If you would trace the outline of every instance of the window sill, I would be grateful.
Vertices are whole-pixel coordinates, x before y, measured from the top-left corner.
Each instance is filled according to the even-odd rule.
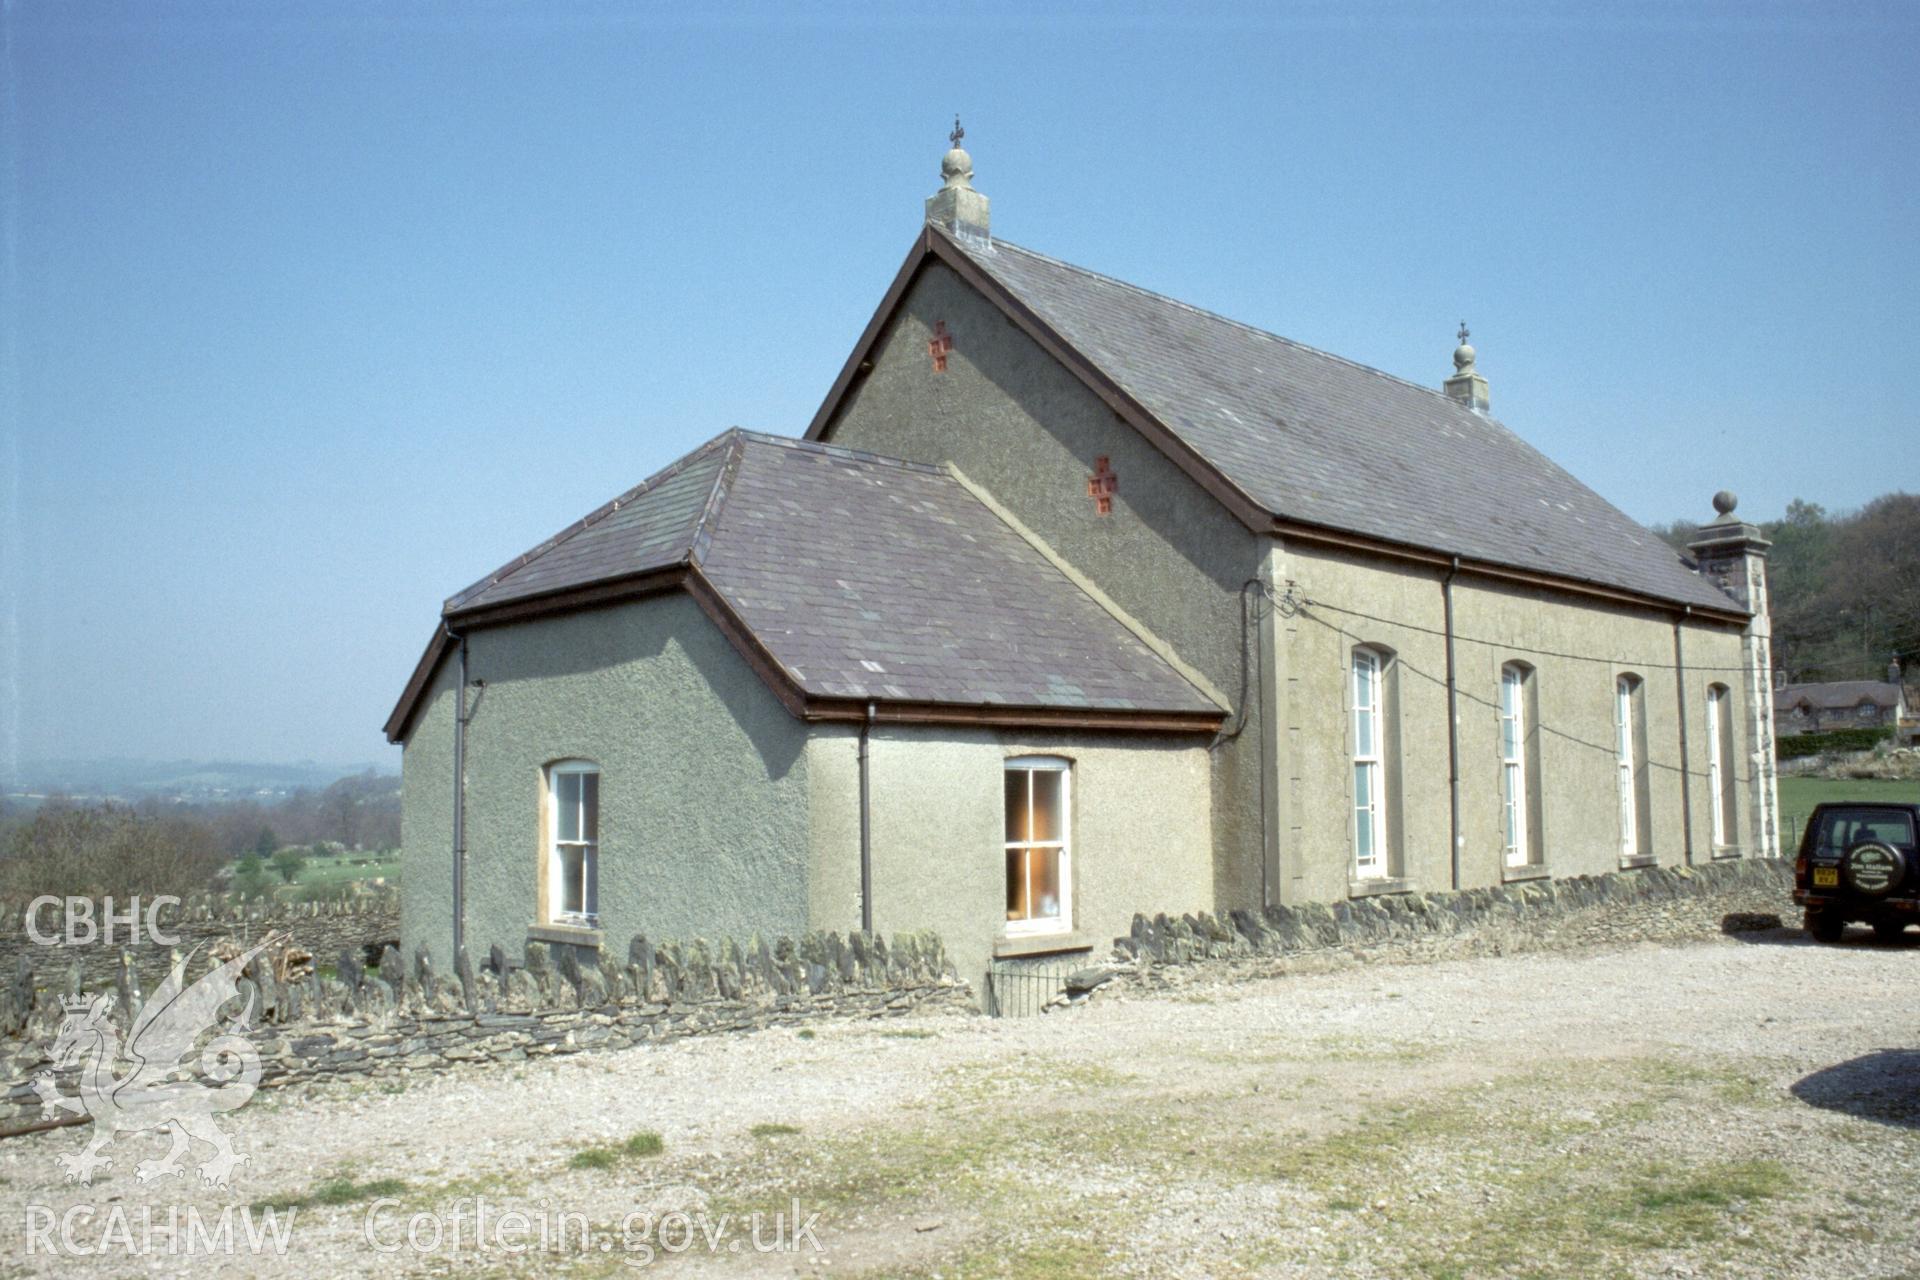
[[[1043,934],[1004,935],[995,939],[992,953],[995,958],[1014,958],[1089,951],[1093,949],[1094,942],[1084,935],[1076,933],[1047,933]]]
[[[1638,869],[1658,866],[1657,854],[1639,854],[1620,858],[1618,867],[1622,870]]]
[[[1531,863],[1517,866],[1507,865],[1502,867],[1502,883],[1509,883],[1551,879],[1551,872],[1549,866],[1543,863]]]
[[[604,929],[580,926],[551,924],[532,924],[527,927],[527,939],[531,941],[597,948],[603,947],[605,940]]]
[[[1737,860],[1744,856],[1742,850],[1737,846],[1725,846],[1712,849],[1711,859],[1715,861],[1730,860]]]
[[[1348,898],[1362,898],[1381,895],[1409,893],[1418,891],[1414,881],[1405,877],[1370,877],[1362,879],[1349,878]]]

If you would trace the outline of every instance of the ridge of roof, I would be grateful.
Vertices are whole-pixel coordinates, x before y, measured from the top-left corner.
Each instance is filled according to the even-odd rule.
[[[457,613],[488,591],[678,476],[722,453],[713,483],[685,537],[685,548],[670,564],[699,564],[704,560],[728,500],[744,449],[751,446],[787,449],[869,466],[878,466],[946,479],[939,467],[822,442],[813,442],[734,426],[703,443],[609,501],[442,602],[443,617]]]
[[[824,441],[817,441],[733,427],[732,432],[745,440],[760,444],[843,458],[849,460],[940,476],[947,474],[943,466],[890,456]]]
[[[1323,529],[1460,558],[1491,571],[1541,575],[1580,590],[1620,591],[1662,607],[1704,608],[1731,620],[1751,613],[1736,597],[1700,576],[1681,556],[1661,556],[1659,538],[1492,414],[1470,409],[1439,390],[1003,239],[984,243],[929,224],[810,431],[822,430],[857,361],[929,256],[965,265],[1006,299],[1084,362],[1080,375],[1125,418],[1131,416],[1114,393],[1146,419],[1134,425],[1232,509],[1222,489],[1247,504],[1234,513],[1258,533],[1267,517],[1298,530]],[[1353,461],[1359,422],[1389,445],[1392,466],[1382,471],[1420,527],[1386,528],[1325,478]],[[1452,465],[1432,456],[1431,430],[1461,441],[1460,468],[1479,467],[1455,488],[1409,478]],[[1484,472],[1514,479],[1549,512],[1503,506],[1512,496],[1478,479]],[[1279,440],[1304,446],[1292,467],[1282,467],[1273,454]],[[1123,353],[1106,349],[1129,333],[1145,342]],[[1183,369],[1197,378],[1203,391],[1177,384]],[[1297,420],[1282,408],[1290,398],[1309,415]],[[1496,515],[1482,518],[1468,499],[1476,497]],[[1590,537],[1604,529],[1618,541]],[[1277,419],[1280,435],[1262,428]]]
[[[707,441],[525,552],[443,601],[443,615],[456,611],[468,600],[559,547],[572,538],[623,508],[716,450],[733,445],[737,437],[745,433],[735,426]]]
[[[1776,702],[1784,700],[1784,695],[1819,696],[1841,696],[1883,694],[1897,701],[1902,695],[1904,686],[1889,681],[1861,679],[1854,680],[1789,683],[1776,690]]]
[[[1033,249],[1011,241],[995,239],[983,246],[971,244],[956,238],[936,224],[935,230],[971,256],[979,257],[982,252],[991,253],[1002,247],[1190,313],[1237,328],[1255,336],[1280,343],[1302,352],[1321,357],[1436,398],[1455,408],[1470,412],[1446,395],[1444,391],[1288,337],[1221,313]],[[1487,418],[1499,422],[1490,413]]]

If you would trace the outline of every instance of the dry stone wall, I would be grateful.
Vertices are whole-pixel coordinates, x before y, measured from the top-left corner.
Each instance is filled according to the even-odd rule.
[[[1115,940],[1116,958],[1164,965],[1192,963],[1203,959],[1282,955],[1336,947],[1506,930],[1521,934],[1551,931],[1568,915],[1602,907],[1619,920],[1632,920],[1634,907],[1756,889],[1773,894],[1792,885],[1791,863],[1776,859],[1743,859],[1682,868],[1652,868],[1601,875],[1537,880],[1460,891],[1394,894],[1323,904],[1269,907],[1263,911],[1234,910],[1224,920],[1204,913],[1176,918],[1136,916],[1128,936]]]
[[[811,933],[796,939],[651,944],[644,936],[633,938],[623,965],[604,953],[529,943],[524,966],[510,966],[500,947],[477,969],[464,953],[443,973],[423,946],[408,965],[390,945],[375,966],[364,965],[353,948],[341,950],[335,975],[280,983],[263,957],[256,957],[239,983],[239,1000],[254,1010],[249,1036],[261,1056],[263,1087],[319,1076],[382,1076],[472,1062],[516,1060],[832,1018],[872,1018],[940,1011],[977,1011],[971,989],[957,978],[940,939],[930,934],[898,934],[890,944],[879,936]],[[66,1014],[60,998],[81,993],[80,966],[71,965],[54,988],[40,988],[24,953],[0,996],[0,1078],[11,1082],[0,1095],[0,1128],[41,1119],[33,1078],[52,1068],[51,1050]],[[123,1030],[144,1001],[139,978],[128,956],[113,986],[115,1025]],[[55,1071],[62,1093],[73,1093],[78,1068]]]
[[[102,941],[47,946],[36,943],[27,928],[27,902],[0,901],[0,974],[14,975],[22,958],[38,973],[64,973],[77,962],[87,989],[110,987],[118,980],[122,953],[130,954],[136,976],[149,989],[165,977],[173,948],[187,953],[227,939],[244,946],[275,932],[328,965],[343,950],[375,949],[399,939],[400,894],[391,889],[357,891],[329,901],[289,903],[215,893],[195,895],[160,909],[154,919],[162,935],[179,941],[171,946],[147,941],[143,908],[139,941],[128,946],[130,929],[118,926],[112,945]],[[63,933],[64,919],[60,906],[43,907],[34,923],[42,935]]]

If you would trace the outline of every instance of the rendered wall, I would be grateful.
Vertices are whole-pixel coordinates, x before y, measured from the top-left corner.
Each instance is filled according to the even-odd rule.
[[[979,982],[1005,928],[1004,760],[1021,755],[1060,755],[1073,761],[1070,798],[1073,933],[1099,955],[1129,930],[1134,913],[1211,911],[1210,770],[1204,737],[1019,733],[890,725],[876,728],[870,742],[874,926],[883,933],[930,929],[940,935],[963,980]],[[858,927],[858,825],[857,734],[818,730],[808,750],[816,849],[812,928],[843,929]]]
[[[543,766],[557,760],[582,757],[600,764],[599,904],[604,935],[620,953],[636,931],[655,937],[797,935],[807,928],[808,797],[804,726],[779,703],[687,596],[673,593],[615,607],[475,631],[469,636],[469,674],[487,688],[469,693],[472,716],[467,742],[467,939],[477,963],[496,940],[517,956],[535,920],[536,873],[543,846],[539,817]],[[404,815],[403,934],[408,950],[425,939],[444,963],[451,948],[451,783],[452,665],[449,661],[415,717],[403,759]]]
[[[874,346],[871,372],[855,383],[825,438],[850,447],[932,463],[951,461],[1110,597],[1168,644],[1229,700],[1237,698],[1242,679],[1240,587],[1260,572],[1261,541],[944,264],[932,263],[911,287],[891,329]],[[1258,704],[1244,733],[1215,753],[1212,893],[1221,905],[1259,905],[1262,893]],[[1119,479],[1111,515],[1098,516],[1086,484],[1102,456]],[[945,372],[935,372],[926,345],[936,322],[944,322],[953,342]]]
[[[1601,873],[1622,868],[1614,727],[1614,682],[1625,673],[1640,677],[1647,746],[1645,799],[1651,807],[1651,846],[1640,851],[1659,865],[1680,865],[1722,854],[1753,851],[1748,802],[1755,770],[1751,716],[1735,714],[1733,768],[1740,790],[1733,843],[1723,851],[1711,849],[1706,718],[1708,684],[1725,683],[1739,708],[1741,636],[1735,629],[1700,622],[1683,625],[1688,785],[1684,787],[1672,617],[1463,575],[1454,586],[1461,787],[1461,887],[1495,884],[1516,874],[1504,867],[1498,712],[1501,666],[1517,660],[1534,668],[1541,824],[1539,854],[1554,877]],[[1445,889],[1451,881],[1443,571],[1295,544],[1286,547],[1281,562],[1305,608],[1279,623],[1283,637],[1275,663],[1285,709],[1283,883],[1288,902],[1348,897],[1352,859],[1352,732],[1348,686],[1351,649],[1360,643],[1390,650],[1398,667],[1401,795],[1397,813],[1405,875],[1421,891]],[[1693,793],[1691,833],[1684,818],[1683,793]]]
[[[931,263],[916,280],[826,434],[834,442],[928,462],[951,461],[1246,712],[1245,729],[1213,752],[1214,909],[1258,904],[1262,893],[1263,807],[1280,848],[1277,901],[1326,900],[1350,895],[1352,807],[1345,640],[1311,620],[1274,617],[1250,639],[1244,635],[1239,590],[1251,578],[1298,579],[1304,592],[1393,622],[1370,623],[1328,611],[1325,618],[1400,655],[1402,872],[1426,890],[1451,884],[1444,650],[1441,570],[1275,542],[1250,532],[1063,367],[942,264]],[[1665,865],[1710,858],[1705,693],[1712,679],[1741,691],[1739,632],[1716,624],[1686,623],[1688,743],[1693,831],[1684,824],[1671,614],[1466,578],[1456,583],[1457,632],[1512,645],[1460,644],[1463,886],[1501,882],[1496,710],[1500,663],[1514,657],[1535,667],[1540,715],[1540,847],[1551,875],[1596,873],[1620,867],[1613,749],[1613,680],[1627,671],[1641,676],[1648,737],[1647,790],[1654,860]],[[1736,696],[1735,762],[1742,788],[1734,849],[1753,852],[1751,786],[1763,747],[1745,699]],[[1084,485],[1102,455],[1120,479],[1111,516],[1098,517]],[[935,372],[925,344],[940,320],[954,340],[945,372]],[[1619,656],[1605,664],[1554,658],[1522,649]],[[1243,683],[1243,642],[1252,667]]]

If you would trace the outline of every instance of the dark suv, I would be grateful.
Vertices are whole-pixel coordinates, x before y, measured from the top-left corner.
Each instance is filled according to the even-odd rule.
[[[1897,938],[1909,923],[1920,923],[1920,845],[1916,845],[1916,830],[1920,828],[1920,804],[1858,803],[1819,804],[1810,816],[1795,862],[1795,902],[1805,907],[1805,928],[1818,942],[1836,942],[1849,921],[1867,922],[1883,940]]]

